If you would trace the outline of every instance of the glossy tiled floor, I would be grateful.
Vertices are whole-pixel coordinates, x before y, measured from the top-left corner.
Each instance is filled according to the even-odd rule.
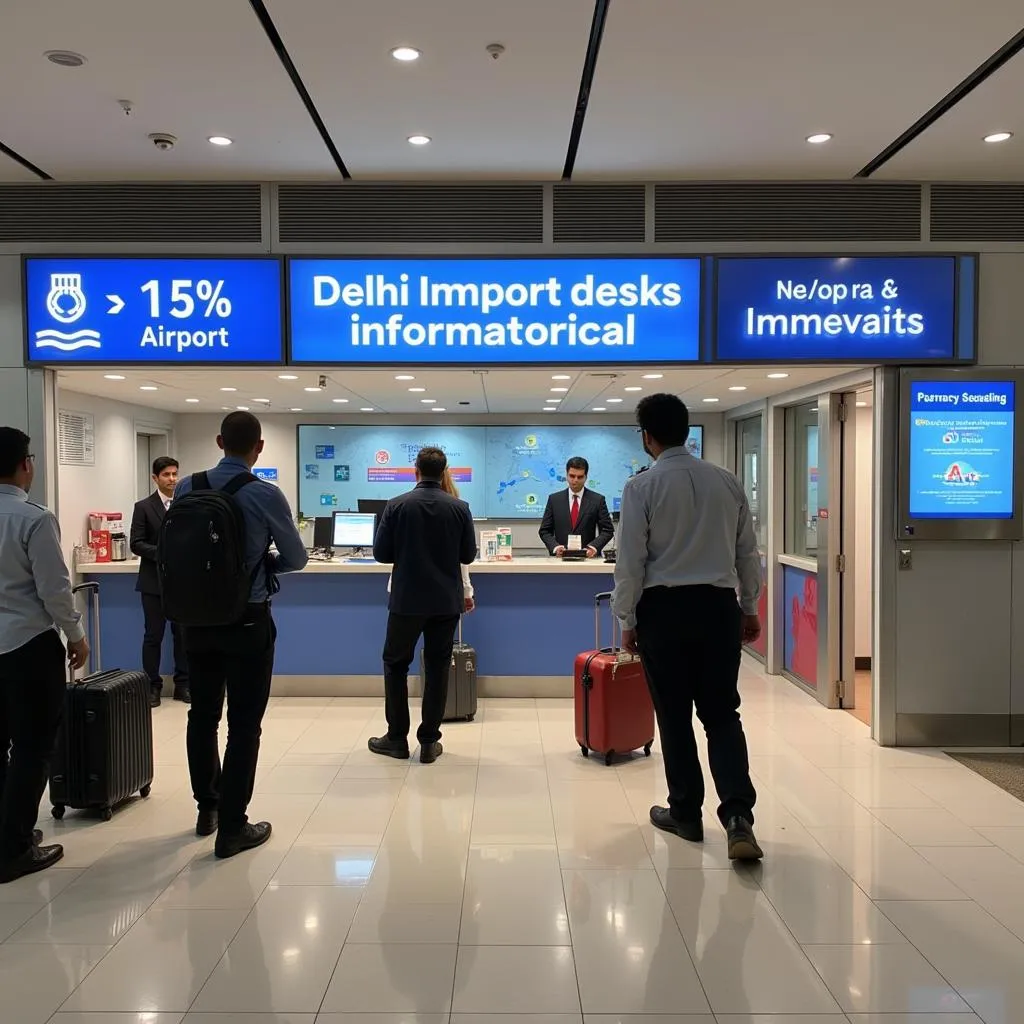
[[[657,834],[646,823],[648,805],[664,796],[660,758],[638,758],[611,769],[578,756],[568,702],[489,702],[474,724],[449,727],[444,758],[432,767],[378,761],[367,753],[364,740],[382,727],[377,701],[282,700],[269,711],[254,813],[274,821],[274,840],[260,851],[223,863],[213,861],[210,841],[196,841],[184,763],[184,707],[166,704],[156,715],[158,775],[152,798],[123,810],[108,824],[71,817],[59,826],[43,818],[46,836],[59,835],[69,854],[60,868],[0,889],[0,1020],[14,1024],[448,1024],[571,1024],[579,1021],[633,1024],[1017,1024],[1024,1019],[1024,806],[938,752],[879,750],[852,716],[823,710],[784,681],[767,680],[753,664],[744,667],[745,715],[760,794],[758,830],[768,855],[763,868],[736,871],[726,862],[724,838],[713,821],[703,848]]]

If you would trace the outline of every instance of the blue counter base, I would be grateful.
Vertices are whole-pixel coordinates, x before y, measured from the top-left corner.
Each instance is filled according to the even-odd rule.
[[[478,609],[464,620],[464,639],[478,650],[478,672],[482,680],[493,678],[500,692],[513,688],[515,679],[524,679],[524,693],[505,692],[509,696],[545,695],[530,692],[530,677],[569,678],[576,653],[594,646],[594,594],[612,587],[612,575],[568,573],[537,574],[477,574],[474,579]],[[275,677],[381,677],[381,652],[387,623],[385,574],[311,573],[281,577],[281,592],[274,598],[274,614],[278,629]],[[139,596],[134,590],[135,577],[129,574],[104,574],[88,577],[100,583],[102,661],[105,667],[129,669],[140,666],[143,618]],[[164,671],[171,672],[169,634],[165,643]],[[610,622],[605,621],[603,643],[609,643]],[[289,685],[290,695],[300,695]]]

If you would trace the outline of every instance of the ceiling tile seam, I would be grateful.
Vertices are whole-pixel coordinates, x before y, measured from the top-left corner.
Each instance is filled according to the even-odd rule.
[[[274,22],[267,9],[263,0],[249,0],[250,5],[291,82],[296,92],[299,96],[343,179],[350,180],[352,176],[348,169],[294,63]]]
[[[46,181],[50,181],[54,180],[52,176],[47,173],[16,151],[0,141],[0,152],[21,166],[40,179]]]
[[[1024,28],[1010,39],[952,89],[906,130],[855,174],[853,178],[868,178],[888,162],[1012,59],[1024,48]]]
[[[611,0],[595,0],[594,12],[582,69],[581,78],[561,180],[569,181],[572,177],[581,139],[606,21]]]

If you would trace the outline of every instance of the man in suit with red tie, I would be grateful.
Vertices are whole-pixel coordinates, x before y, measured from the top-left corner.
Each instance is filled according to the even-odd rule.
[[[585,551],[587,558],[596,557],[613,538],[614,529],[604,496],[586,488],[589,466],[587,460],[579,456],[569,459],[566,465],[567,489],[552,494],[548,499],[539,533],[541,539],[552,556],[560,557],[568,549],[575,547],[569,537],[579,537],[579,548]]]

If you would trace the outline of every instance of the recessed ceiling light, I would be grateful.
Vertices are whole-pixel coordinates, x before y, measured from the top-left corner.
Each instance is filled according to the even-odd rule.
[[[550,397],[546,399],[546,402],[551,403],[559,403],[564,400],[560,397],[554,398],[556,397]]]
[[[359,411],[366,413],[371,413],[375,410],[371,407],[362,407]]]
[[[551,379],[560,381],[565,380],[571,380],[571,375],[565,374],[557,374],[553,375]]]
[[[335,404],[347,404],[350,400],[346,398],[336,398],[332,400]]]
[[[410,381],[416,379],[414,375],[408,374],[400,374],[395,376],[395,379],[399,381]]]
[[[196,398],[188,398],[184,401],[189,404],[196,404],[200,402],[200,399]]]
[[[613,404],[622,403],[624,400],[621,398],[614,397],[616,398],[611,398],[607,399],[608,404]]]
[[[1006,131],[1000,131],[985,136],[983,141],[987,143],[998,143],[1007,141],[1013,137],[1013,133]]]
[[[624,391],[629,392],[638,392],[643,389],[639,386],[629,386],[624,388]]]
[[[311,393],[319,393],[322,389],[318,386],[308,386],[304,388],[304,391]]]
[[[774,372],[767,374],[767,378],[775,380],[785,379],[789,377],[789,374],[785,372]]]
[[[655,380],[662,379],[664,375],[660,373],[650,373],[642,375],[642,379],[651,380]]]
[[[231,138],[224,136],[208,136],[208,142],[213,145],[223,147],[229,146],[234,143]]]
[[[220,387],[221,392],[225,392],[232,393],[237,391],[237,388],[233,387]]]
[[[729,386],[729,390],[733,392],[742,392],[748,390],[747,386],[739,385]]]
[[[442,413],[446,412],[446,409],[442,407],[434,407],[429,411],[437,413]]]
[[[258,404],[270,404],[271,399],[263,398],[255,398],[251,400]]]
[[[394,47],[390,52],[391,57],[400,62],[413,62],[419,59],[421,55],[421,51],[415,48],[407,46]]]
[[[558,411],[556,407],[551,406],[547,406],[542,408],[541,412],[554,412]]]
[[[411,393],[422,393],[426,391],[426,387],[415,386],[407,389]]]
[[[570,389],[563,387],[554,387],[549,390],[554,393],[565,393]]]
[[[150,392],[156,391],[159,389],[155,386],[148,385],[146,386],[140,386],[139,390]]]
[[[123,375],[115,374],[105,374],[104,379],[115,381],[123,381],[127,378]]]
[[[295,413],[302,412],[303,410],[302,408],[292,407],[291,409],[290,407],[290,412]]]
[[[421,403],[426,404],[436,404],[436,400],[431,398],[423,398],[425,399],[420,399]]]
[[[282,374],[277,377],[281,380],[293,381],[298,379],[298,376],[293,374]]]
[[[408,137],[408,142],[415,146],[425,146],[431,142],[431,137],[424,135],[418,134],[416,135],[412,135]]]
[[[235,407],[239,411],[249,411],[249,406],[241,405],[239,405]]]
[[[80,54],[72,51],[58,50],[51,50],[44,53],[45,58],[52,63],[61,67],[70,68],[77,68],[83,66],[86,62],[86,58]]]
[[[595,407],[591,410],[594,412],[602,412],[607,411],[605,407]]]
[[[229,407],[224,406],[223,408],[222,406],[222,411],[231,411]]]
[[[828,142],[834,137],[828,133],[816,133],[806,137],[807,142],[814,145],[820,145]]]
[[[711,404],[716,403],[720,401],[720,399],[716,397],[705,397],[702,401],[705,403]]]

